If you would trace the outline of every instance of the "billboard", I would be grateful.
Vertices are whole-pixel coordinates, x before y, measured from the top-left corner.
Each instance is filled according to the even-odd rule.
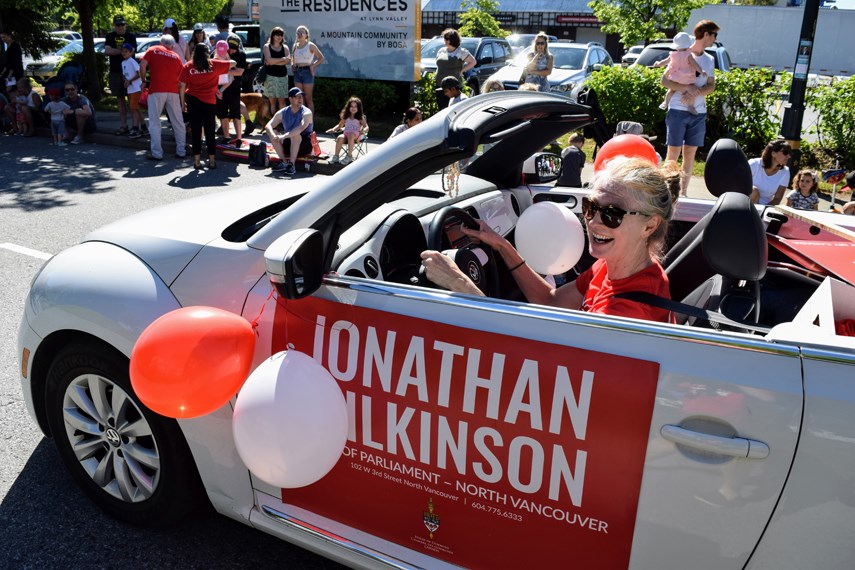
[[[297,26],[304,25],[310,29],[310,38],[324,55],[326,62],[315,70],[319,77],[413,81],[415,71],[415,55],[419,46],[420,18],[420,0],[260,0],[260,25],[268,37],[271,28],[278,25],[285,30],[288,46],[292,49]]]

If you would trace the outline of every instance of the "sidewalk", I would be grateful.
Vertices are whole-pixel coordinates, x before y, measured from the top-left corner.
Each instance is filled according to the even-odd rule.
[[[146,137],[135,139],[113,134],[121,125],[118,112],[114,111],[98,111],[97,116],[97,133],[87,135],[87,142],[99,144],[130,148],[138,150],[150,150],[150,140]],[[714,200],[714,196],[707,191],[703,177],[694,175],[689,183],[688,192],[689,197]],[[339,164],[333,164],[326,160],[318,160],[308,165],[310,172],[327,175],[334,174],[345,167]],[[165,156],[169,157],[175,155],[175,140],[170,128],[164,117],[162,124],[164,126],[162,138],[162,144]],[[335,137],[324,133],[316,132],[317,139],[322,151],[330,156],[335,152]],[[593,174],[593,164],[589,162],[584,167],[582,173],[583,182],[589,181]],[[252,135],[243,138],[248,141],[262,141],[262,126],[258,126]],[[371,145],[380,144],[385,141],[378,139],[369,139],[369,153]],[[50,136],[49,129],[40,129],[39,134],[45,136]],[[229,161],[234,159],[219,154],[218,159]]]

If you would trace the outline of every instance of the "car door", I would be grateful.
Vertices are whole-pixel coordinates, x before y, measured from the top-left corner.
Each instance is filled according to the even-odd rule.
[[[347,400],[350,430],[343,458],[324,479],[306,488],[282,490],[253,480],[263,510],[298,519],[413,565],[436,566],[438,561],[473,568],[567,566],[617,568],[742,568],[760,539],[783,488],[798,440],[802,407],[802,383],[798,351],[745,335],[715,332],[467,296],[355,278],[329,276],[312,298],[275,302],[272,311],[262,311],[271,332],[258,338],[274,352],[291,348],[314,356],[338,382]],[[269,284],[259,283],[248,306],[253,315],[269,296]]]

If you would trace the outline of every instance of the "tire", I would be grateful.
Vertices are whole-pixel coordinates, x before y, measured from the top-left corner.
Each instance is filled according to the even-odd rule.
[[[47,415],[51,433],[62,460],[75,482],[96,505],[112,517],[134,525],[155,526],[172,523],[183,518],[192,510],[204,505],[204,495],[196,467],[183,436],[175,420],[159,416],[142,405],[131,389],[128,359],[107,346],[95,342],[70,344],[56,356],[48,372]]]

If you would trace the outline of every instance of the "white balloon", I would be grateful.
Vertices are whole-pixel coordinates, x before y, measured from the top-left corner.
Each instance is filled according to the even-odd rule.
[[[554,202],[545,201],[534,204],[525,210],[519,218],[515,231],[515,239],[517,250],[531,268],[538,273],[545,275],[559,275],[574,267],[582,255],[585,245],[585,237],[581,222],[571,210]]]
[[[326,369],[306,354],[291,350],[273,355],[252,372],[238,394],[233,416],[233,434],[238,454],[251,472],[266,483],[283,488],[295,488],[309,485],[321,479],[335,466],[344,448],[348,430],[347,408],[341,389]]]

